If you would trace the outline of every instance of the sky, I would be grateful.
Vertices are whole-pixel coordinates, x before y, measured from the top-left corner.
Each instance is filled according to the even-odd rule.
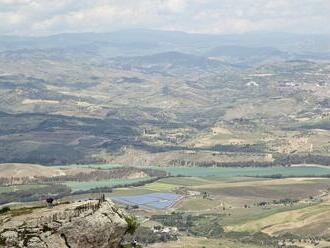
[[[0,0],[0,35],[30,35],[35,36],[71,32],[107,32],[116,30],[141,28],[146,29],[171,30],[198,33],[229,34],[251,32],[281,32],[330,34],[330,0]]]

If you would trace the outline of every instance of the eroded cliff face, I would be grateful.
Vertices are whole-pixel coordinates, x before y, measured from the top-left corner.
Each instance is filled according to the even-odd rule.
[[[60,205],[50,209],[44,208],[35,210],[31,213],[13,217],[9,214],[3,218],[0,230],[0,247],[18,247],[41,248],[104,248],[118,248],[128,228],[127,222],[125,220],[125,213],[121,210],[116,208],[111,201],[106,201],[102,202],[96,201],[87,201],[85,202],[79,202],[70,204]]]

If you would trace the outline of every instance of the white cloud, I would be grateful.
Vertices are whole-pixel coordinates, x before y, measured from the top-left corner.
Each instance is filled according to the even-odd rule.
[[[165,0],[161,2],[164,6],[164,7],[168,8],[168,10],[174,13],[178,13],[182,11],[186,8],[187,4],[186,0]]]
[[[311,32],[330,33],[329,25],[324,25],[330,22],[330,0],[324,0],[192,0],[71,0],[58,0],[54,1],[40,0],[0,0],[0,34],[41,35],[64,32],[77,32],[92,31],[103,32],[127,28],[145,28],[178,30],[192,32],[217,33],[237,33],[253,31],[276,31],[299,32],[307,33]]]

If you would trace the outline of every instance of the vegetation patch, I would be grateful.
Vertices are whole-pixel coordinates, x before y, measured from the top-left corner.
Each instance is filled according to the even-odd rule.
[[[6,206],[0,209],[0,214],[4,214],[10,211],[11,210],[10,207]]]
[[[117,186],[124,187],[132,185],[136,183],[145,182],[151,179],[153,179],[149,177],[144,177],[146,178],[126,179],[110,179],[97,181],[83,182],[75,181],[71,181],[65,182],[65,186],[66,184],[73,192],[78,191],[85,191],[96,188],[109,187],[113,187]]]
[[[125,221],[126,221],[128,226],[127,227],[127,233],[133,235],[139,226],[140,225],[136,217],[134,216],[127,216],[126,218],[125,216]]]
[[[176,176],[179,175],[183,176],[200,177],[207,176],[224,177],[228,177],[251,176],[256,177],[274,175],[280,175],[293,177],[298,176],[315,176],[330,175],[330,168],[323,168],[310,166],[298,167],[284,167],[280,166],[263,168],[258,168],[254,167],[244,168],[237,167],[225,168],[220,167],[218,168],[189,167],[184,167],[174,167],[158,168],[166,171],[172,175]]]
[[[152,216],[151,220],[156,221],[160,223],[165,226],[177,227],[179,231],[188,233],[192,235],[205,237],[212,238],[217,238],[221,237],[224,232],[224,230],[221,225],[221,215],[212,214],[202,215],[194,215],[182,213],[173,213],[170,215],[156,215]]]

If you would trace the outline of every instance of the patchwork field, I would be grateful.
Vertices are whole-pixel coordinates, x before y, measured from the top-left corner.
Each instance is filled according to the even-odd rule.
[[[19,196],[22,202],[35,201],[31,204],[40,204],[40,199],[50,194],[56,195],[62,201],[73,201],[98,197],[101,192],[131,213],[138,216],[141,226],[137,239],[164,239],[170,241],[162,244],[158,242],[145,246],[150,248],[175,247],[182,247],[183,242],[188,247],[238,247],[267,247],[274,248],[284,243],[301,247],[309,247],[312,242],[314,247],[322,248],[327,246],[330,235],[330,224],[328,216],[330,215],[330,180],[329,176],[330,169],[326,167],[304,166],[296,167],[242,168],[156,167],[130,167],[104,164],[100,165],[93,164],[89,165],[74,165],[67,167],[52,167],[53,170],[66,172],[65,174],[47,178],[31,178],[24,184],[22,180],[18,181],[16,185],[4,185],[0,187],[0,199],[16,203]],[[162,228],[171,228],[166,235],[157,236],[152,230],[158,226]],[[8,178],[1,183],[9,183]],[[191,246],[189,242],[194,242]]]
[[[329,194],[330,186],[330,178],[316,178],[307,177],[274,179],[274,178],[228,177],[220,177],[172,177],[161,179],[156,182],[142,186],[118,189],[108,195],[112,198],[129,198],[134,199],[140,195],[156,192],[171,193],[181,195],[181,199],[172,206],[163,209],[155,207],[129,210],[142,219],[142,226],[146,228],[152,228],[159,225],[174,227],[178,228],[180,235],[178,240],[146,246],[151,248],[174,247],[239,247],[277,247],[282,244],[295,247],[327,247],[330,236],[330,224],[329,220],[330,202]],[[208,234],[207,230],[199,229],[203,227],[214,230],[220,227],[219,234]],[[158,218],[163,219],[164,223],[155,222]],[[132,201],[126,203],[132,206]]]

